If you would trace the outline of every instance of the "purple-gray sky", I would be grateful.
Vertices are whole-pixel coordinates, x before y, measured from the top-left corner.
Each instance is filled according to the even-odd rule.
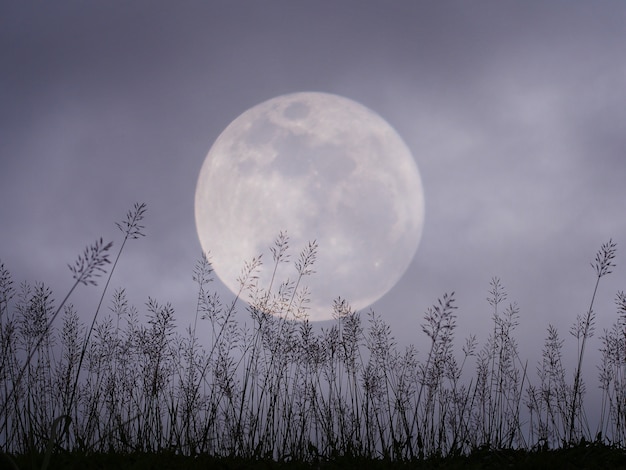
[[[420,169],[425,190],[426,214],[422,243],[403,280],[373,307],[389,321],[400,343],[415,342],[420,352],[426,348],[420,326],[425,309],[445,292],[457,291],[460,338],[473,332],[484,342],[490,330],[490,308],[485,300],[492,276],[498,276],[520,308],[519,340],[522,354],[533,368],[549,322],[557,326],[566,340],[565,353],[572,354],[576,345],[567,332],[576,315],[587,310],[595,275],[589,264],[600,245],[611,237],[618,243],[617,267],[600,288],[597,310],[599,331],[615,319],[614,296],[626,284],[626,3],[622,1],[367,1],[272,1],[88,2],[59,0],[54,2],[1,2],[0,16],[0,257],[19,283],[24,280],[49,282],[59,300],[73,282],[67,266],[85,246],[100,236],[120,244],[120,235],[114,225],[137,200],[147,202],[146,237],[129,245],[111,287],[125,286],[139,309],[148,296],[173,303],[181,327],[192,322],[196,292],[190,275],[201,250],[195,231],[193,203],[197,176],[209,147],[224,128],[243,111],[274,96],[297,91],[322,91],[346,96],[376,111],[395,127],[411,149]],[[75,301],[95,306],[99,290],[84,288]],[[600,346],[597,335],[591,349]]]

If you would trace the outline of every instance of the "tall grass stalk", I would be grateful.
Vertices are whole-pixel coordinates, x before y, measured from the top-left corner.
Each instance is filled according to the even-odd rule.
[[[613,261],[616,255],[616,244],[610,241],[602,245],[596,256],[595,261],[591,264],[596,273],[596,281],[588,310],[584,316],[578,316],[575,324],[572,330],[572,334],[576,337],[578,345],[578,358],[575,371],[572,399],[570,405],[569,432],[567,437],[570,444],[575,443],[586,435],[589,439],[589,433],[585,431],[587,427],[586,423],[580,418],[584,417],[582,404],[583,386],[581,377],[582,367],[587,340],[593,336],[595,329],[595,321],[596,317],[593,308],[598,288],[601,278],[611,273],[612,269],[615,265]]]
[[[88,330],[81,350],[71,394],[65,411],[68,416],[72,407],[77,389],[80,372],[91,335],[94,329],[96,322],[99,313],[113,274],[118,263],[122,252],[128,240],[145,236],[142,231],[145,227],[140,224],[144,217],[146,210],[146,203],[135,203],[134,208],[128,211],[126,220],[120,223],[116,223],[117,227],[124,233],[124,237],[110,271],[101,295],[90,326]],[[76,271],[73,271],[76,275]]]

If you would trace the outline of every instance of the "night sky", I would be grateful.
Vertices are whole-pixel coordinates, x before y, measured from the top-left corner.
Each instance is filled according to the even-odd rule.
[[[617,266],[599,287],[597,333],[588,349],[596,354],[600,332],[615,320],[614,298],[618,290],[626,289],[626,7],[625,1],[339,1],[69,2],[4,1],[0,5],[0,259],[13,274],[15,283],[42,281],[53,288],[59,301],[74,282],[66,265],[99,236],[119,246],[122,236],[115,226],[136,201],[147,203],[146,238],[128,244],[110,288],[124,287],[142,315],[148,296],[173,304],[181,329],[194,320],[196,293],[191,271],[201,252],[194,221],[194,195],[198,173],[211,144],[231,121],[250,107],[275,96],[300,91],[320,91],[341,95],[359,102],[381,115],[398,131],[414,154],[424,185],[426,215],[421,245],[403,279],[372,308],[387,320],[400,344],[413,342],[422,354],[429,347],[420,327],[425,309],[446,292],[456,291],[459,321],[458,342],[473,332],[483,344],[492,328],[488,294],[490,278],[497,275],[520,310],[518,333],[521,356],[528,359],[532,377],[548,324],[555,324],[566,341],[564,352],[573,356],[577,344],[568,332],[577,315],[587,310],[596,278],[590,264],[601,244],[612,238],[618,245]],[[85,319],[91,318],[101,289],[83,287],[73,299]],[[592,355],[585,361],[594,381],[597,375]],[[217,279],[212,285],[228,300],[230,295]]]

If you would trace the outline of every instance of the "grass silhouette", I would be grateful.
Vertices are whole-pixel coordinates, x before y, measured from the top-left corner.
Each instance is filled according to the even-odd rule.
[[[582,378],[582,362],[595,328],[594,303],[599,283],[615,267],[616,245],[611,241],[602,245],[592,265],[597,278],[588,311],[576,319],[570,332],[578,344],[574,374],[566,372],[562,359],[563,340],[554,326],[549,325],[537,372],[519,357],[515,334],[519,310],[515,303],[507,303],[507,293],[498,277],[491,280],[488,302],[491,307],[493,328],[483,346],[471,335],[457,349],[455,293],[444,294],[425,313],[422,328],[430,347],[422,360],[413,345],[400,350],[388,325],[373,311],[361,316],[341,297],[333,302],[333,326],[317,331],[307,318],[307,277],[313,275],[318,246],[311,241],[295,258],[293,280],[275,279],[278,265],[290,262],[289,237],[281,231],[271,250],[274,276],[268,286],[259,285],[257,273],[262,264],[261,256],[245,263],[238,278],[239,294],[227,302],[209,288],[213,277],[209,254],[203,254],[192,271],[198,294],[194,322],[182,332],[175,327],[173,307],[151,298],[145,303],[146,320],[141,322],[138,309],[128,303],[124,288],[108,293],[109,283],[128,240],[142,238],[146,204],[136,204],[118,226],[124,237],[113,263],[109,262],[112,245],[100,239],[86,248],[70,268],[75,284],[56,307],[48,286],[23,282],[15,288],[8,268],[0,264],[0,452],[12,468],[86,468],[106,461],[125,469],[117,458],[136,468],[151,468],[156,457],[161,467],[181,465],[221,465],[239,469],[260,461],[266,466],[297,465],[330,468],[335,465],[435,468],[439,465],[490,468],[552,462],[602,462],[605,467],[620,468],[626,441],[626,294],[618,292],[615,324],[601,336],[600,387],[603,393],[599,424],[591,430],[584,411],[585,384]],[[88,327],[68,299],[79,285],[93,285],[111,268]],[[199,322],[209,325],[209,336],[198,338]],[[100,310],[108,294],[110,299],[108,313]],[[252,300],[248,305],[239,301],[245,292]],[[239,319],[245,308],[250,322]]]

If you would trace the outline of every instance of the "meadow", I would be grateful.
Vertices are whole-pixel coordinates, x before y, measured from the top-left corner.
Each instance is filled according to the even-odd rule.
[[[197,288],[197,307],[193,324],[180,331],[172,305],[149,298],[141,311],[129,303],[125,289],[107,290],[123,251],[144,236],[145,204],[136,204],[117,225],[124,237],[118,249],[100,239],[88,246],[69,267],[75,283],[58,304],[49,288],[41,283],[14,283],[9,268],[0,262],[0,462],[11,468],[209,468],[216,465],[226,468],[328,468],[366,466],[372,468],[527,468],[567,464],[577,468],[626,468],[626,293],[616,293],[616,313],[612,327],[600,333],[601,363],[597,365],[602,401],[598,423],[590,425],[585,412],[586,385],[581,366],[591,338],[596,334],[594,304],[598,286],[615,265],[617,245],[610,240],[601,246],[592,262],[596,284],[586,312],[574,319],[566,336],[550,325],[547,329],[540,363],[530,365],[519,357],[515,334],[519,312],[496,277],[487,289],[492,317],[492,332],[482,345],[473,337],[456,339],[455,293],[444,293],[424,314],[421,326],[428,349],[418,355],[415,346],[398,347],[390,328],[376,312],[358,313],[342,298],[334,300],[332,326],[320,330],[307,320],[307,278],[314,274],[317,246],[313,241],[292,259],[287,235],[279,233],[271,250],[270,268],[292,262],[296,276],[290,280],[273,279],[268,286],[259,285],[256,273],[261,265],[261,257],[246,262],[239,277],[239,296],[226,301],[210,288],[213,275],[209,255],[201,255],[192,272]],[[74,290],[86,286],[97,291],[98,307],[85,323],[70,301]],[[567,371],[562,361],[565,339],[577,343],[575,369]],[[209,326],[210,335],[198,336],[200,321]],[[249,304],[240,300],[244,293],[252,295]],[[249,320],[239,321],[243,309]]]

